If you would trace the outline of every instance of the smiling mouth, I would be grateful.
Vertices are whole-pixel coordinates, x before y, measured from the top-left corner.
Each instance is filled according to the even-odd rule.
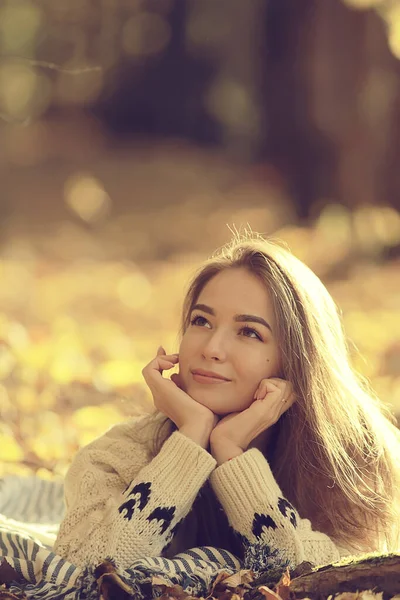
[[[192,371],[192,376],[195,381],[199,383],[210,384],[216,384],[229,383],[229,381],[228,380],[210,376],[203,375],[198,373],[193,373]]]

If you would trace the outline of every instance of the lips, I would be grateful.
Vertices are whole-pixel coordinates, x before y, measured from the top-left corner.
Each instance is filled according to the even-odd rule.
[[[193,376],[198,376],[198,378],[202,378],[206,379],[207,378],[211,380],[215,380],[223,382],[231,381],[230,380],[219,374],[211,371],[208,371],[200,369],[196,369],[191,371]]]

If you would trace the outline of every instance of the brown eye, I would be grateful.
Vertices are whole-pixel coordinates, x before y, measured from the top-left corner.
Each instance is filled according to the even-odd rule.
[[[263,341],[261,337],[256,330],[250,327],[246,326],[247,327],[243,327],[240,331],[243,332],[244,336],[244,337],[248,337],[252,338],[254,336],[250,334],[254,334],[255,337],[252,339],[257,339],[261,341]]]
[[[207,319],[202,316],[198,315],[192,318],[190,322],[192,326],[193,325],[197,326],[201,326],[205,323],[208,323]]]

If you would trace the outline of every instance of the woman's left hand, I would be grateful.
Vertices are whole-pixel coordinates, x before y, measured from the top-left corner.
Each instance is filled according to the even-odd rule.
[[[275,377],[261,381],[254,395],[254,400],[248,408],[241,412],[228,414],[217,423],[210,436],[210,446],[211,452],[219,464],[246,451],[250,443],[264,431],[276,423],[281,416],[295,401],[292,383]]]

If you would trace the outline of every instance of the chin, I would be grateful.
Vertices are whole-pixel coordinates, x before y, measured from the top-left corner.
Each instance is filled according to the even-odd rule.
[[[191,390],[187,391],[188,395],[192,397],[198,403],[207,408],[215,414],[219,416],[223,416],[229,414],[231,411],[228,409],[220,407],[218,408],[217,404],[221,402],[213,401],[209,398],[205,398],[200,394],[194,394],[189,392]]]

